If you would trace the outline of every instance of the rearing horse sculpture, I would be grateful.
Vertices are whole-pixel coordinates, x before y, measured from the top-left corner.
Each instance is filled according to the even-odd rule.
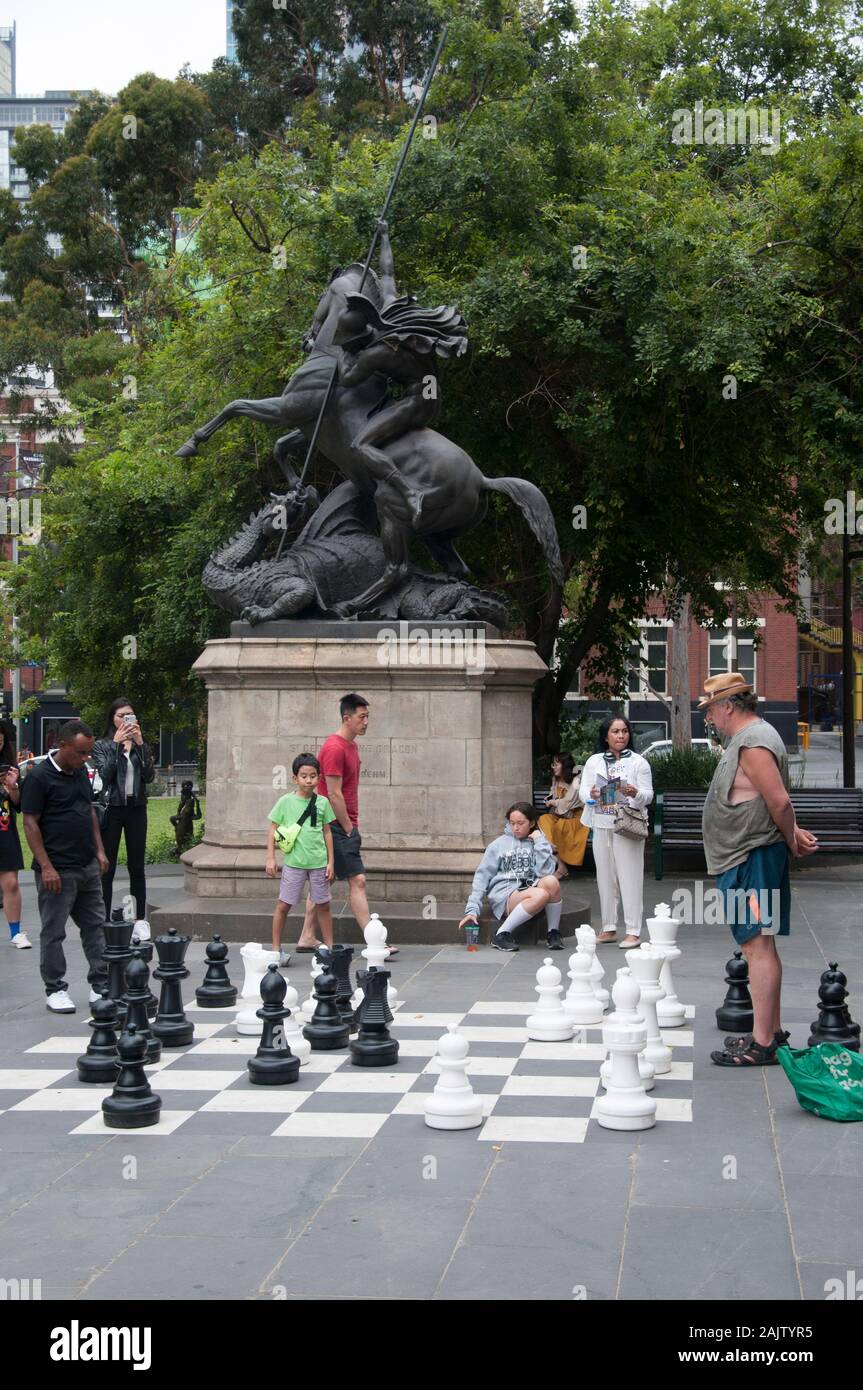
[[[562,567],[554,519],[544,495],[530,482],[516,478],[486,478],[462,448],[430,427],[409,429],[383,446],[410,494],[422,494],[421,514],[412,509],[405,488],[384,477],[373,477],[356,444],[374,412],[390,400],[387,376],[375,371],[347,386],[337,377],[323,417],[317,443],[323,455],[363,492],[373,494],[386,563],[380,577],[364,591],[333,610],[342,618],[362,612],[404,578],[409,570],[409,543],[416,535],[446,574],[465,578],[470,572],[453,546],[454,538],[478,525],[486,515],[488,491],[502,492],[518,505],[542,547],[553,576],[562,583]],[[232,418],[243,416],[291,430],[277,442],[276,450],[290,479],[291,471],[284,462],[285,451],[310,439],[332,379],[334,362],[345,363],[344,345],[369,335],[369,315],[363,312],[358,293],[365,269],[355,262],[333,276],[318,305],[308,340],[309,358],[293,374],[280,397],[234,400],[198,430],[177,453],[182,458],[196,454],[200,445]],[[366,270],[364,288],[376,318],[385,305],[380,282],[373,271]]]

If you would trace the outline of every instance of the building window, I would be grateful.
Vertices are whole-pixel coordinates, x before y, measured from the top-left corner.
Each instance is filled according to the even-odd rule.
[[[737,670],[756,691],[756,662],[755,633],[753,629],[742,627],[738,629],[737,650],[736,659],[732,651],[732,635],[730,626],[721,628],[710,628],[708,634],[709,656],[709,677]]]
[[[645,626],[641,630],[640,639],[630,644],[629,659],[628,693],[631,697],[650,698],[653,692],[663,696],[667,695],[667,626]]]

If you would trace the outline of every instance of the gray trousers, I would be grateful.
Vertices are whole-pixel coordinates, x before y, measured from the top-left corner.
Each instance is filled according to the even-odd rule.
[[[89,964],[88,980],[93,990],[100,993],[107,988],[107,969],[103,960],[105,945],[104,927],[105,916],[101,877],[98,861],[95,856],[89,865],[80,868],[59,870],[61,881],[61,891],[53,894],[45,889],[39,869],[34,870],[41,924],[40,947],[40,968],[47,995],[69,988],[65,979],[66,963],[63,945],[66,935],[66,922],[70,916],[80,931],[83,948]]]

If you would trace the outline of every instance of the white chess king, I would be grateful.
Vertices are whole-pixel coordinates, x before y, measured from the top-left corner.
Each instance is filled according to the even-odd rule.
[[[680,919],[673,917],[668,904],[661,903],[656,905],[654,916],[646,919],[649,936],[652,944],[663,951],[664,961],[659,980],[665,995],[657,1003],[657,1015],[660,1028],[682,1027],[685,1020],[685,1007],[677,997],[672,976],[672,963],[680,959],[681,952],[676,943],[677,934],[681,924]]]

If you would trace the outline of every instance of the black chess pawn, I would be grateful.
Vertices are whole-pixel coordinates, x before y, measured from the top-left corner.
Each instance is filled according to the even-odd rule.
[[[722,1006],[716,1010],[717,1027],[724,1031],[743,1034],[752,1031],[754,1022],[753,1006],[749,988],[748,964],[741,951],[735,951],[732,959],[727,962],[725,979],[728,989]]]
[[[391,973],[373,966],[366,970],[358,973],[358,983],[363,992],[363,999],[359,1007],[359,1030],[357,1038],[350,1042],[351,1063],[358,1066],[374,1067],[394,1065],[398,1060],[399,1043],[389,1034],[388,1023],[392,1018],[387,1003],[387,988]]]
[[[860,1051],[860,1026],[851,1020],[849,1009],[845,1003],[848,992],[846,988],[847,978],[836,963],[830,963],[828,970],[821,975],[819,991],[819,1018],[812,1023],[810,1036],[807,1045],[811,1047],[823,1042],[837,1043],[849,1050]]]
[[[175,927],[170,927],[165,935],[155,938],[155,947],[160,961],[153,977],[161,981],[161,991],[158,1012],[150,1030],[165,1048],[182,1047],[191,1043],[194,1035],[194,1025],[185,1015],[182,997],[182,981],[190,976],[184,962],[191,937],[178,934]]]
[[[342,944],[337,944],[332,949],[332,972],[335,976],[337,982],[336,995],[336,1002],[343,1022],[352,1025],[354,1013],[351,1003],[352,990],[350,970],[353,953],[353,947]]]
[[[153,941],[142,942],[133,932],[131,943],[131,949],[140,951],[142,958],[150,971],[153,956]],[[148,1019],[153,1020],[158,1010],[159,1000],[149,986],[148,979],[147,994],[147,1011]]]
[[[282,1085],[297,1082],[301,1062],[291,1051],[285,1036],[283,1020],[290,1015],[290,1010],[283,1005],[288,984],[275,964],[270,964],[261,982],[262,1007],[256,1011],[263,1024],[261,1039],[256,1055],[248,1060],[247,1066],[251,1083],[265,1085]]]
[[[101,1105],[105,1126],[117,1129],[143,1128],[158,1123],[161,1110],[161,1097],[153,1092],[144,1070],[147,1048],[147,1041],[132,1022],[122,1033],[117,1046],[119,1070],[111,1096],[105,1098]]]
[[[196,1002],[203,1007],[216,1008],[230,1007],[237,1002],[237,988],[231,984],[227,971],[228,947],[221,939],[220,934],[214,934],[212,941],[206,947],[207,967],[202,985],[195,990]]]
[[[125,995],[126,985],[125,970],[131,959],[131,950],[130,945],[134,926],[134,922],[112,921],[105,924],[104,930],[106,945],[103,957],[108,969],[108,994],[116,1002],[120,1023],[125,1018],[126,1010]]]
[[[93,1032],[85,1053],[78,1058],[76,1065],[80,1082],[113,1085],[117,1076],[117,1040],[118,1016],[116,1002],[105,992],[100,1000],[94,1002],[91,1007],[92,1018],[89,1025]]]
[[[324,1051],[347,1048],[350,1036],[350,1025],[343,1021],[336,999],[337,981],[335,975],[326,969],[316,977],[314,984],[315,1009],[311,1021],[303,1027],[303,1036],[310,1042],[313,1051],[318,1050]]]
[[[139,948],[132,950],[132,957],[126,969],[126,991],[124,998],[126,1009],[126,1027],[133,1023],[138,1034],[144,1037],[146,1044],[146,1063],[151,1064],[160,1060],[162,1044],[151,1031],[147,1012],[149,971]]]

